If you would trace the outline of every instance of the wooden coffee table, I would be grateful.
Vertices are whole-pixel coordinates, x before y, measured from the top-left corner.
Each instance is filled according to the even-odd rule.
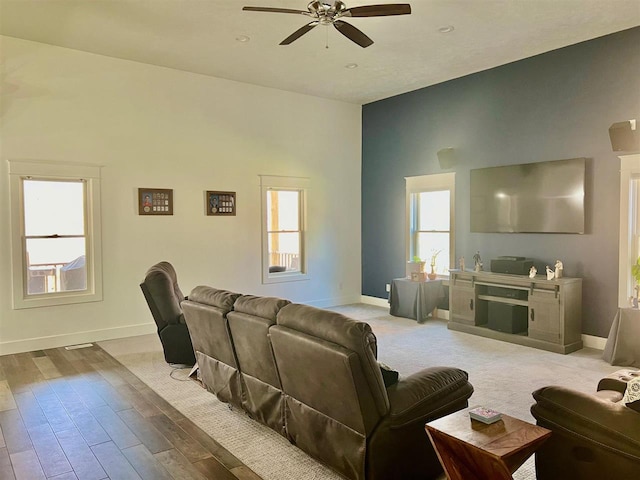
[[[501,420],[489,425],[469,418],[468,408],[428,423],[425,428],[449,480],[503,480],[512,479],[512,473],[552,434],[549,430],[503,414]]]

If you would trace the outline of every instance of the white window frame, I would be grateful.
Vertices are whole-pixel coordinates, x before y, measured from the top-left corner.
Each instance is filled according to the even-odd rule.
[[[619,156],[621,161],[620,178],[620,224],[619,247],[619,298],[618,303],[620,307],[629,307],[629,297],[634,296],[634,283],[631,273],[631,267],[636,261],[637,257],[634,256],[635,249],[633,245],[636,232],[634,230],[640,229],[640,225],[635,225],[637,215],[638,199],[634,197],[631,185],[632,179],[640,177],[640,154]]]
[[[450,192],[450,211],[449,268],[455,268],[455,172],[449,173],[433,174],[409,177],[405,177],[406,185],[406,228],[405,232],[406,248],[406,261],[412,261],[414,253],[415,225],[412,216],[412,195],[424,192],[447,190]],[[429,258],[423,260],[429,261]]]
[[[303,177],[273,176],[269,175],[260,175],[261,206],[262,212],[261,218],[262,242],[262,283],[265,284],[308,280],[310,278],[307,269],[307,204],[308,192],[310,185],[310,179]],[[301,240],[300,251],[300,271],[269,273],[269,254],[268,229],[267,220],[268,216],[267,207],[267,193],[271,190],[296,190],[300,192],[299,203],[299,220]]]
[[[11,228],[12,286],[13,294],[13,309],[33,308],[101,301],[103,297],[102,288],[101,226],[100,183],[100,166],[88,164],[65,163],[38,161],[9,160]],[[54,292],[27,296],[27,279],[25,273],[27,269],[27,259],[24,238],[24,206],[22,186],[24,178],[67,181],[85,181],[86,246],[87,290]]]

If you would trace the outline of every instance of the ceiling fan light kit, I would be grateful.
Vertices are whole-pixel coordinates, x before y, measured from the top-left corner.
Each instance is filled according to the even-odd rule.
[[[342,0],[336,0],[330,3],[319,1],[312,1],[307,6],[307,10],[299,10],[269,7],[255,7],[247,6],[243,7],[244,11],[279,13],[296,14],[311,17],[313,20],[294,32],[282,41],[279,45],[288,45],[319,25],[333,25],[336,30],[353,42],[364,48],[374,43],[370,38],[357,28],[340,19],[344,17],[367,17],[401,15],[411,14],[411,8],[409,4],[392,4],[370,5],[348,8]]]

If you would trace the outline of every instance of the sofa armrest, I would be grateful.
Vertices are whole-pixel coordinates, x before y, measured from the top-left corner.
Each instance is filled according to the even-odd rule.
[[[640,459],[640,413],[634,411],[621,403],[616,403],[588,394],[557,386],[549,386],[537,390],[532,394],[536,402],[531,408],[531,413],[536,419],[538,424],[555,431],[561,430],[565,435],[574,436]]]
[[[390,406],[390,428],[400,428],[416,421],[423,422],[433,418],[437,418],[444,412],[448,413],[453,405],[458,404],[463,407],[473,392],[473,388],[468,381],[468,374],[464,371],[456,368],[446,367],[432,367],[420,371],[406,378],[401,378],[398,382],[387,389]]]

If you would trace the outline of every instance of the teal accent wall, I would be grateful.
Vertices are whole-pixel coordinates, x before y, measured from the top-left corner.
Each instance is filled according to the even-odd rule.
[[[385,284],[405,274],[405,176],[442,173],[435,152],[446,147],[454,147],[458,162],[450,171],[456,172],[456,258],[464,256],[470,266],[474,252],[479,250],[487,270],[491,259],[501,255],[515,255],[535,258],[540,272],[558,259],[563,260],[565,276],[583,277],[583,333],[606,338],[617,308],[619,223],[619,160],[610,143],[608,128],[613,123],[636,118],[640,123],[640,31],[638,27],[363,106],[362,197],[362,295],[386,298]],[[586,234],[490,234],[469,232],[469,170],[476,168],[570,158],[587,157],[586,182]]]

